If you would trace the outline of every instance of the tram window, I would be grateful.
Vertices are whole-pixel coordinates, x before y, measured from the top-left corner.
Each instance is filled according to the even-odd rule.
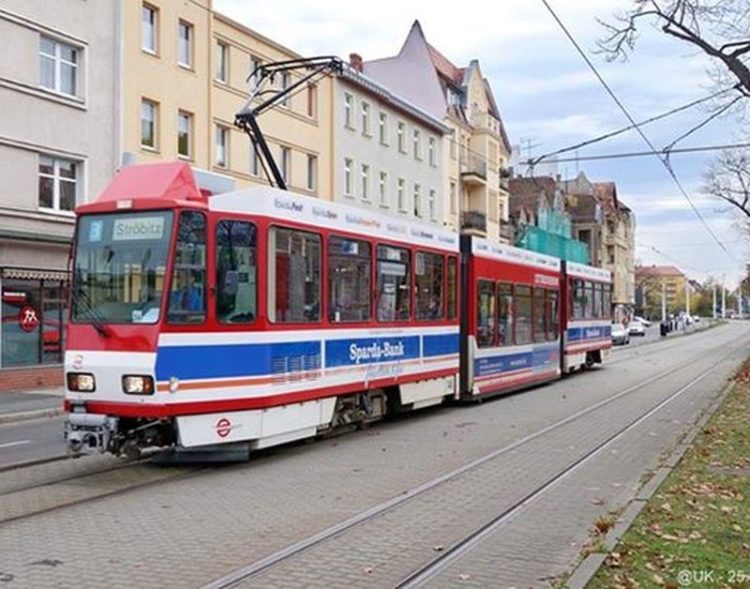
[[[416,305],[417,319],[425,321],[442,319],[444,315],[444,259],[442,255],[417,251],[415,257]]]
[[[356,322],[369,321],[371,313],[371,245],[364,241],[347,239],[339,237],[330,237],[328,243],[328,249],[329,319],[333,322]]]
[[[409,320],[411,311],[410,289],[411,279],[410,256],[409,250],[381,245],[377,249],[377,315],[378,321],[384,322]]]
[[[527,286],[516,285],[514,294],[515,296],[515,344],[520,345],[532,343],[532,302],[531,287]]]
[[[447,261],[447,291],[446,295],[447,311],[447,318],[450,320],[455,319],[457,315],[457,259],[454,257],[449,257]]]
[[[584,305],[583,318],[591,318],[593,315],[593,285],[590,281],[586,281],[584,288]]]
[[[546,295],[547,315],[548,319],[547,324],[547,341],[553,341],[558,338],[559,328],[558,294],[556,290],[548,289]]]
[[[256,226],[249,222],[223,220],[216,225],[216,312],[218,320],[222,323],[249,323],[255,320],[257,313],[257,266],[256,262],[257,232]]]
[[[320,321],[321,315],[320,305],[321,299],[321,239],[319,235],[295,230],[272,227],[269,232],[268,285],[269,317],[271,321],[281,323],[307,323]]]
[[[477,292],[477,309],[476,338],[477,346],[481,348],[493,346],[495,342],[495,328],[496,324],[495,311],[495,300],[494,283],[486,280],[479,280]]]
[[[603,286],[603,318],[611,318],[611,311],[612,307],[611,296],[611,285],[607,284]]]
[[[540,342],[544,342],[546,337],[545,318],[545,289],[537,287],[535,287],[532,294],[533,302],[533,341],[538,343]]]
[[[599,283],[594,283],[593,288],[593,317],[599,318],[604,317],[602,310],[602,285]]]
[[[513,345],[513,288],[511,284],[505,283],[498,283],[497,287],[498,291],[498,301],[499,319],[498,323],[499,339],[499,346],[509,346]]]
[[[205,215],[196,211],[183,211],[180,215],[177,239],[175,250],[169,302],[168,319],[170,323],[197,323],[205,321],[206,313],[206,223]]]
[[[582,280],[573,279],[569,282],[570,286],[569,290],[571,302],[570,314],[573,319],[580,319],[584,318],[584,303],[585,299],[584,284]]]

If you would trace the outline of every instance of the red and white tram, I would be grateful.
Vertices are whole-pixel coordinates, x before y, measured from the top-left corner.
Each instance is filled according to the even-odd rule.
[[[112,452],[133,455],[148,447],[202,448],[233,443],[247,449],[259,449],[382,418],[385,414],[438,404],[448,400],[473,400],[554,379],[575,367],[601,361],[609,349],[609,273],[586,266],[562,263],[556,258],[467,236],[461,238],[452,232],[272,188],[254,188],[210,196],[199,188],[187,163],[168,163],[125,167],[96,201],[79,207],[74,249],[71,310],[65,359],[68,448],[74,453]]]

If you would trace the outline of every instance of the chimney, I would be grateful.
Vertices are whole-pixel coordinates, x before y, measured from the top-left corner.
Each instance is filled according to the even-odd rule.
[[[357,53],[351,53],[349,57],[349,62],[351,67],[358,72],[363,73],[363,60],[361,55]]]

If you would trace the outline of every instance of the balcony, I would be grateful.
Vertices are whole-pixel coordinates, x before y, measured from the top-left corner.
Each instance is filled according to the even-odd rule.
[[[475,112],[472,113],[471,120],[471,125],[476,129],[488,131],[496,135],[500,135],[500,121],[487,112]]]
[[[499,236],[502,242],[503,240],[512,245],[514,241],[514,228],[512,224],[506,221],[500,221],[499,230]]]
[[[471,155],[465,158],[462,158],[460,164],[461,178],[464,183],[469,186],[485,186],[487,181],[487,162],[482,158],[475,155]]]
[[[462,214],[461,227],[462,231],[470,234],[482,236],[482,237],[486,236],[487,226],[486,214],[476,211],[468,211],[463,213]]]

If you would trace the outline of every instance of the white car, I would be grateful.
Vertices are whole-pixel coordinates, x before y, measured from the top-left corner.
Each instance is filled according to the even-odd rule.
[[[612,323],[611,330],[611,337],[613,345],[624,345],[629,344],[629,335],[628,330],[621,324],[616,322]]]
[[[637,319],[633,319],[628,325],[628,331],[629,335],[646,336],[646,326],[642,322]]]
[[[645,326],[643,327],[650,327],[652,324],[652,322],[643,318],[644,317],[635,316],[634,319],[640,322]]]

